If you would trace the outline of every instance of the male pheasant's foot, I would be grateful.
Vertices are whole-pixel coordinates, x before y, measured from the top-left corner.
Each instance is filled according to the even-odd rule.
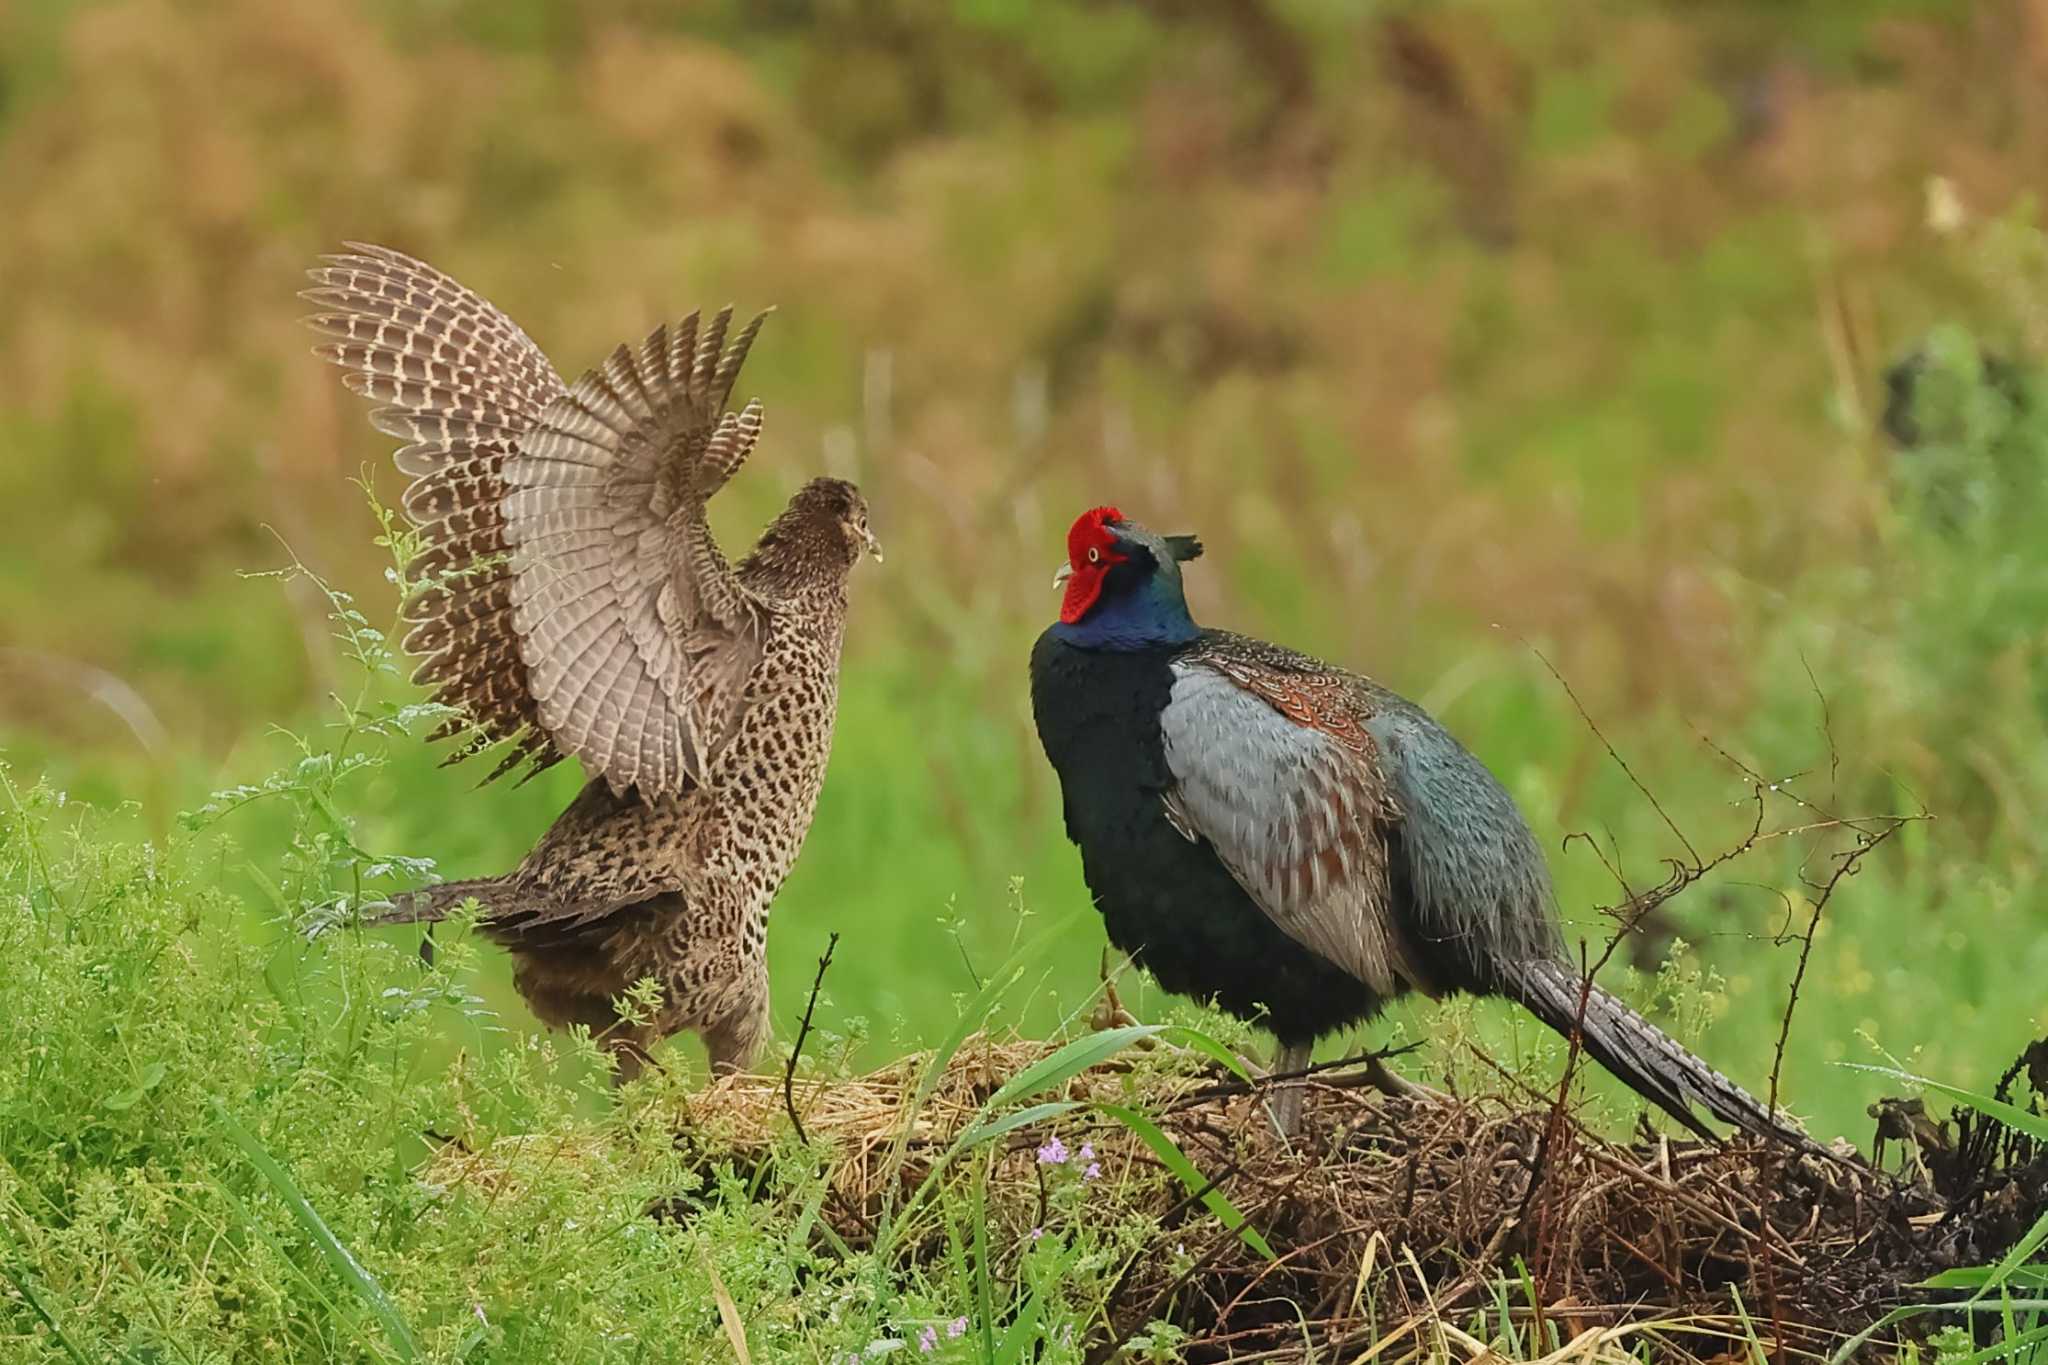
[[[1101,997],[1091,1016],[1091,1026],[1096,1031],[1105,1031],[1115,1028],[1133,1026],[1139,1022],[1122,1004],[1114,983],[1114,977],[1110,970],[1108,950],[1104,949],[1100,962]]]
[[[1374,1053],[1357,1075],[1368,1085],[1391,1097],[1427,1102],[1444,1102],[1449,1098],[1446,1094],[1402,1076],[1388,1066],[1383,1056]]]
[[[1268,1077],[1296,1077],[1276,1082],[1270,1093],[1270,1109],[1280,1134],[1290,1138],[1298,1133],[1308,1082],[1295,1074],[1308,1068],[1311,1050],[1307,1044],[1280,1048]],[[1374,1054],[1357,1069],[1318,1078],[1325,1086],[1350,1088],[1368,1087],[1391,1097],[1420,1102],[1446,1102],[1448,1095],[1403,1077],[1388,1066],[1384,1056]]]

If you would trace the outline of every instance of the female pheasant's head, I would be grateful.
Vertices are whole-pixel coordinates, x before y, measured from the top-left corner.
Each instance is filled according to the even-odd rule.
[[[1126,518],[1112,505],[1090,509],[1075,521],[1068,534],[1068,562],[1055,574],[1054,587],[1065,587],[1056,633],[1070,642],[1088,648],[1135,649],[1184,643],[1198,634],[1185,602],[1179,565],[1202,554],[1201,542],[1192,535],[1161,536]]]

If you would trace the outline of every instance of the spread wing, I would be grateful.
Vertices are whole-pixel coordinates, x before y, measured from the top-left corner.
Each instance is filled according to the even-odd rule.
[[[403,510],[421,535],[422,548],[407,567],[409,579],[428,585],[406,603],[406,650],[421,659],[413,681],[435,687],[435,699],[462,714],[433,737],[448,738],[474,727],[478,740],[451,753],[449,763],[469,756],[499,740],[512,745],[492,779],[530,758],[537,772],[563,757],[543,726],[512,626],[512,578],[503,508],[504,464],[516,444],[565,387],[537,346],[503,313],[435,268],[386,248],[350,242],[348,254],[325,256],[303,296],[322,310],[306,322],[326,339],[315,353],[346,370],[346,387],[378,403],[370,418],[376,429],[406,442],[395,455],[399,470],[415,479],[403,497]]]
[[[438,699],[460,708],[486,741],[509,740],[513,748],[492,777],[530,757],[538,770],[572,753],[616,792],[674,793],[699,778],[732,730],[766,629],[761,604],[740,586],[707,530],[703,503],[743,464],[761,430],[760,405],[728,413],[724,403],[763,318],[758,317],[727,345],[731,311],[656,329],[636,351],[623,348],[566,390],[532,342],[498,310],[427,265],[381,248],[358,246],[315,272],[309,298],[331,310],[310,321],[334,340],[320,352],[350,370],[350,386],[390,404],[372,414],[380,429],[410,438],[397,461],[417,479],[404,504],[427,543],[413,570],[435,584],[411,603],[407,648],[427,656],[416,678],[439,685]]]
[[[1381,994],[1395,994],[1402,984],[1427,986],[1388,909],[1389,871],[1382,822],[1395,818],[1377,749],[1350,707],[1341,679],[1286,670],[1235,657],[1196,653],[1174,664],[1175,680],[1161,718],[1167,765],[1174,781],[1165,797],[1169,817],[1190,840],[1207,840],[1247,894],[1285,933]]]
[[[617,790],[676,791],[700,778],[738,718],[748,675],[761,657],[766,626],[763,603],[740,585],[705,524],[705,501],[745,459],[760,429],[760,406],[725,413],[725,399],[765,315],[756,318],[728,345],[729,308],[700,327],[697,315],[655,330],[636,351],[621,347],[551,405],[505,465],[507,538],[512,550],[514,621],[544,727]]]

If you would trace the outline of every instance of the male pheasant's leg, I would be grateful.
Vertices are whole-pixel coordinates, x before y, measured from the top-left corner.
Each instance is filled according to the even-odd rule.
[[[1445,1101],[1448,1097],[1441,1092],[1402,1076],[1387,1065],[1385,1058],[1375,1053],[1361,1071],[1372,1087],[1391,1097],[1422,1101]]]
[[[1271,1109],[1277,1128],[1283,1136],[1292,1137],[1298,1131],[1307,1084],[1302,1078],[1280,1082],[1272,1092]],[[1272,1074],[1285,1075],[1303,1070],[1308,1066],[1312,1053],[1312,1042],[1283,1042],[1277,1052]]]

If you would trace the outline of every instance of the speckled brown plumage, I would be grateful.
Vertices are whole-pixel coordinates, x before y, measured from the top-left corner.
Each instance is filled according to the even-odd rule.
[[[566,387],[531,340],[497,309],[433,268],[389,249],[355,244],[311,272],[321,356],[346,369],[349,388],[379,402],[372,424],[407,441],[396,462],[414,480],[403,505],[424,543],[409,572],[424,585],[407,604],[408,650],[424,658],[415,678],[460,715],[434,737],[461,739],[448,762],[501,748],[492,777],[577,757],[592,779],[520,865],[506,876],[440,886],[405,897],[381,921],[437,919],[470,895],[486,907],[485,932],[514,951],[517,987],[544,1021],[584,1025],[612,1044],[629,1076],[655,1041],[686,1027],[704,1036],[715,1068],[745,1068],[767,1038],[766,914],[807,833],[830,751],[848,574],[863,551],[876,551],[860,491],[839,479],[815,479],[799,491],[738,567],[729,566],[708,531],[703,505],[744,463],[762,428],[759,402],[728,412],[728,395],[763,319],[758,316],[728,343],[731,310],[662,327]],[[610,1002],[643,977],[663,988],[657,1017],[629,1025]]]

